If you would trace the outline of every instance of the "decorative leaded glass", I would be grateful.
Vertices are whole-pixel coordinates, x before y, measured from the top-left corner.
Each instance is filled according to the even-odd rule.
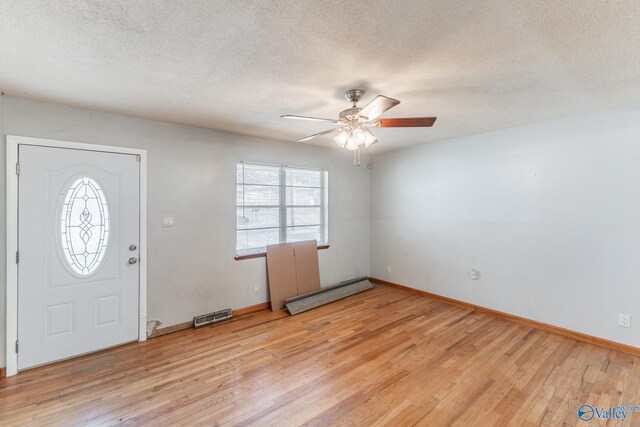
[[[89,275],[96,271],[102,262],[106,253],[109,240],[110,222],[108,205],[103,191],[97,182],[89,177],[81,177],[74,182],[68,190],[62,207],[60,228],[61,244],[65,258],[70,269],[77,274],[84,276]]]

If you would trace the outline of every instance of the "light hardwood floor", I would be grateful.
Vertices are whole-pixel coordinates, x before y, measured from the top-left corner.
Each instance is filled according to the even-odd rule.
[[[176,333],[28,371],[0,382],[0,425],[22,425],[216,425],[329,425],[458,426],[603,425],[600,421],[582,422],[577,417],[577,408],[584,403],[601,406],[640,405],[640,358],[578,341],[388,287],[378,286],[372,290],[294,317],[264,311],[215,326]],[[623,423],[609,425],[640,425],[640,412]]]

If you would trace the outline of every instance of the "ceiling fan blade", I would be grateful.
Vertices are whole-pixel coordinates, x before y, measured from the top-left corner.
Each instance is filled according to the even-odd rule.
[[[320,118],[304,116],[294,115],[284,115],[280,118],[289,119],[301,120],[327,122],[336,123],[337,123],[337,120],[333,119]]]
[[[437,118],[435,117],[416,117],[412,118],[389,118],[377,119],[380,123],[379,127],[383,128],[394,127],[432,127]]]
[[[297,142],[304,142],[315,138],[321,136],[329,134],[337,131],[341,129],[337,128],[334,128],[329,130],[314,134],[297,140]]]
[[[363,108],[358,114],[361,117],[363,117],[369,120],[374,120],[385,112],[392,108],[400,103],[400,101],[395,99],[380,95],[379,95]]]

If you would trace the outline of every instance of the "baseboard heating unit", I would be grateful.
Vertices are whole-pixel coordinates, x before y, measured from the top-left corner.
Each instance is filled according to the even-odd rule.
[[[367,280],[367,276],[342,282],[337,285],[328,287],[309,293],[290,298],[285,300],[285,305],[290,314],[293,315],[307,311],[312,309],[367,290],[373,289],[373,285]]]
[[[220,322],[231,318],[233,314],[232,315],[232,310],[233,309],[230,308],[206,314],[195,316],[193,320],[193,324],[194,328],[196,328],[211,324]]]

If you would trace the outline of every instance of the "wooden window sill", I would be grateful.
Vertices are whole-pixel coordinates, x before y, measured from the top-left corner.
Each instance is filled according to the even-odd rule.
[[[261,252],[253,254],[235,256],[235,261],[250,259],[265,257],[266,257],[266,252]],[[321,250],[327,249],[331,246],[327,244],[328,245],[319,245],[316,249]]]

